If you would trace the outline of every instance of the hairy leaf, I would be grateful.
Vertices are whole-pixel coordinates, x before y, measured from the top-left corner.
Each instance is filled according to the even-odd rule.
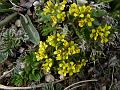
[[[8,52],[0,52],[0,63],[1,63],[5,60],[6,60],[8,56]]]
[[[38,45],[40,40],[39,34],[35,27],[33,25],[28,15],[23,16],[25,15],[21,15],[21,23],[26,33],[28,34],[30,41],[36,45]]]

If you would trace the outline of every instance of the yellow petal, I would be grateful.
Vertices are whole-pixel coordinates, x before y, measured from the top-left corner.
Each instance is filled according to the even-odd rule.
[[[103,40],[106,42],[108,42],[108,39],[106,38]]]
[[[69,75],[72,76],[73,74],[73,72],[69,72]]]
[[[84,16],[84,14],[81,14],[80,17],[83,18]]]
[[[93,38],[93,34],[90,34],[90,38]]]
[[[58,74],[62,74],[62,73],[61,69],[59,72],[58,70]]]
[[[95,33],[96,32],[95,29],[92,29],[92,33]]]
[[[88,22],[88,26],[92,26],[92,22]]]
[[[95,35],[94,40],[97,40],[97,37]]]
[[[105,42],[103,41],[105,40],[101,39],[101,43]]]

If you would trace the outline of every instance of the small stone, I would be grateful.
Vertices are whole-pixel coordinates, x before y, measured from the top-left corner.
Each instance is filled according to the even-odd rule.
[[[106,90],[106,86],[102,86],[101,90]]]
[[[19,53],[23,53],[25,49],[26,48],[22,48],[22,46],[19,50]]]
[[[33,4],[33,6],[38,6],[40,4],[39,1],[35,1]]]
[[[45,76],[45,81],[48,82],[53,82],[55,79],[53,75],[49,74]]]
[[[61,80],[64,79],[64,75],[60,75],[60,78]]]
[[[21,27],[21,25],[22,27],[21,22],[20,19],[16,20],[15,24],[17,27]]]

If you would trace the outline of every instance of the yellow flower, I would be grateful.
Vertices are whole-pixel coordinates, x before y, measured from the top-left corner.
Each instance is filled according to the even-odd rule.
[[[60,22],[64,21],[66,16],[64,11],[63,11],[67,2],[68,1],[64,1],[58,4],[57,3],[55,4],[50,0],[48,1],[47,2],[47,3],[45,7],[44,9],[43,7],[43,14],[45,15],[49,14],[51,19],[50,21],[52,22],[52,26],[54,26],[59,22]]]
[[[92,26],[92,22],[94,21],[94,18],[91,18],[90,14],[87,14],[86,17],[86,21],[88,25],[88,26]]]
[[[39,48],[37,52],[35,52],[37,60],[38,61],[48,57],[46,53],[46,50],[48,46],[45,42],[40,41]]]
[[[44,11],[43,14],[46,15],[49,13],[50,13],[50,10],[47,5],[43,10]]]
[[[67,40],[63,40],[63,44],[65,48],[68,48],[69,46],[69,42]]]
[[[50,37],[49,35],[46,41],[48,44],[54,47],[55,47],[57,42],[56,41],[56,35],[51,35]]]
[[[104,28],[106,31],[112,28],[110,27],[112,26],[109,26],[106,24]]]
[[[40,51],[45,51],[45,49],[49,46],[44,42],[40,41],[39,48]]]
[[[54,5],[51,0],[50,0],[48,1],[47,2],[47,6],[50,7],[53,5]]]
[[[77,72],[78,71],[79,71],[82,66],[85,66],[85,62],[81,62],[83,63],[79,65],[77,65],[72,61],[72,57],[70,60],[70,56],[71,56],[80,52],[80,48],[78,47],[78,43],[77,45],[74,41],[69,41],[65,40],[65,36],[66,35],[62,34],[57,33],[57,34],[49,36],[48,37],[46,41],[47,42],[44,42],[40,41],[39,48],[37,52],[35,52],[36,57],[37,61],[42,60],[42,69],[47,72],[49,72],[51,68],[52,67],[56,67],[54,66],[53,65],[53,60],[51,59],[54,58],[52,59],[56,60],[55,62],[56,62],[56,66],[59,62],[59,65],[57,69],[58,69],[58,74],[63,75],[61,76],[66,76],[68,74],[70,76]],[[52,53],[52,57],[52,58],[50,58],[51,56],[51,54],[49,55],[47,54],[51,53]],[[48,48],[49,46],[54,46],[49,48],[51,49]],[[79,70],[76,69],[79,68]],[[57,61],[57,59],[58,60],[60,61]],[[50,52],[48,51],[50,50]]]
[[[90,38],[94,38],[95,42],[97,40],[101,42],[102,43],[106,42],[104,43],[108,42],[108,36],[110,33],[110,31],[109,31],[111,28],[112,27],[107,25],[107,23],[104,27],[100,26],[97,27],[95,31],[95,29],[92,29],[92,33],[90,34]]]
[[[64,41],[65,36],[66,35],[62,34],[57,33],[57,41]]]
[[[92,9],[92,7],[90,6],[86,6],[85,10],[87,13],[91,13]]]
[[[83,19],[82,18],[79,22],[79,26],[82,27],[85,25],[86,21]]]
[[[57,20],[56,16],[51,16],[52,22],[52,24],[53,26],[57,24]]]
[[[87,66],[86,65],[87,60],[83,59],[82,60],[81,65],[83,66]]]
[[[63,61],[63,63],[62,61],[59,65],[58,72],[58,74],[65,76],[67,75],[65,74],[69,74],[70,76],[74,74],[72,73],[75,73],[75,66],[74,62],[69,62],[67,63]]]
[[[53,64],[53,60],[50,58],[48,59],[46,59],[44,64],[42,64],[43,69],[47,72],[50,71],[51,68]]]
[[[75,16],[75,17],[79,16],[79,8],[76,3],[72,3],[74,4],[71,4],[69,11],[69,14]]]
[[[65,5],[67,2],[68,1],[64,1],[60,3],[60,8],[61,12],[63,9],[64,11]]]
[[[82,66],[81,64],[77,64],[75,67],[75,73],[80,72],[80,70]]]
[[[80,13],[86,14],[85,13],[86,6],[84,4],[83,6],[79,6]]]
[[[48,3],[47,4],[43,10],[45,15],[46,15],[51,12],[51,9],[53,6],[54,5],[51,0],[50,0],[46,2]]]
[[[80,14],[79,17],[83,18],[84,16],[84,14]]]

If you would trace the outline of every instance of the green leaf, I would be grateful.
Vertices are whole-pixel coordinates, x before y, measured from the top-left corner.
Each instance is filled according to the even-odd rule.
[[[5,25],[10,21],[16,16],[17,16],[17,13],[16,12],[6,17],[4,20],[0,21],[0,27]]]
[[[99,3],[103,2],[104,3],[108,3],[114,0],[95,0],[95,2]]]
[[[86,29],[85,27],[84,32],[84,36],[86,40],[89,40],[90,38],[90,32],[87,27]]]
[[[95,17],[101,17],[107,14],[106,13],[104,10],[102,10],[98,9],[91,14]]]
[[[33,25],[28,15],[23,16],[25,15],[21,15],[21,23],[26,33],[28,34],[30,41],[36,45],[38,45],[40,40],[40,37],[38,32],[34,26]]]
[[[5,60],[6,60],[8,56],[8,52],[0,52],[0,63],[1,63]]]
[[[46,83],[42,89],[43,90],[55,90],[53,83],[48,83],[47,85]]]
[[[50,26],[46,26],[48,27],[44,27],[42,31],[42,36],[46,36],[56,30],[56,29]]]
[[[63,90],[63,88],[62,84],[58,83],[56,83],[55,88],[55,90]]]
[[[101,2],[106,3],[108,3],[114,0],[101,0]]]
[[[11,82],[15,84],[17,86],[21,86],[23,83],[22,77],[18,74],[16,74],[12,76],[12,81]]]
[[[2,1],[0,1],[0,13],[10,12],[14,10],[10,9],[8,9],[12,7],[12,5],[4,0]]]

